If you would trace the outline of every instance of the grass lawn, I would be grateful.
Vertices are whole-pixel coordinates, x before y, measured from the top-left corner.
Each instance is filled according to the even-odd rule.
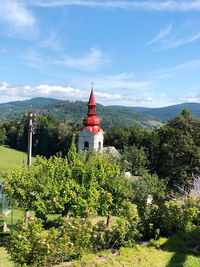
[[[114,250],[102,251],[98,253],[94,254],[87,254],[83,256],[81,260],[75,260],[69,263],[65,263],[55,266],[58,267],[68,266],[75,267],[113,267],[111,266],[120,267],[165,267],[163,266],[172,267],[196,267],[200,266],[200,253],[198,253],[186,246],[188,241],[184,241],[184,238],[175,236],[168,239],[166,238],[161,238],[158,242],[157,240],[153,246],[145,246],[143,247],[139,245],[135,248],[120,248],[120,250]],[[200,242],[200,239],[195,241]]]
[[[27,161],[27,154],[24,152],[19,151],[14,149],[9,148],[5,146],[0,146],[0,173],[6,173],[11,169],[19,167],[25,165]],[[34,161],[34,158],[33,159]]]
[[[7,253],[5,249],[6,248],[4,248],[0,246],[0,267],[14,267],[14,264],[10,261],[9,261]]]
[[[90,254],[86,255],[80,260],[74,261],[69,265],[63,263],[63,265],[58,265],[60,266],[87,267],[114,267],[112,266],[119,267],[151,267],[149,266],[156,267],[165,267],[163,266],[172,267],[196,267],[200,266],[200,260],[198,257],[191,255],[187,255],[183,253],[178,253],[166,251],[159,250],[159,251],[155,248],[144,247],[140,249],[121,248],[118,252],[112,253],[111,251],[103,252],[96,254]]]

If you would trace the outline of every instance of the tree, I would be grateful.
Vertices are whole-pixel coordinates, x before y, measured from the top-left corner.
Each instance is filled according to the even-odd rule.
[[[193,118],[190,113],[188,109],[184,109],[177,117],[171,120],[165,125],[161,127],[158,131],[159,143],[156,150],[154,152],[154,166],[156,171],[159,176],[164,178],[168,180],[168,187],[177,190],[177,186],[187,186],[192,176],[192,172],[197,177],[200,173],[200,120]]]
[[[78,154],[76,151],[74,142],[73,142],[66,158],[54,156],[47,159],[43,157],[38,157],[29,171],[27,168],[20,168],[10,172],[4,184],[4,193],[11,202],[15,201],[20,202],[26,210],[34,210],[37,216],[44,218],[46,214],[53,212],[62,212],[64,217],[70,210],[74,215],[85,216],[91,213],[106,215],[117,210],[124,199],[130,197],[131,193],[128,183],[124,178],[120,176],[120,169],[118,165],[109,161],[108,157],[97,153],[84,153]]]
[[[1,145],[5,144],[6,140],[6,132],[4,128],[2,130],[0,127],[0,145]]]
[[[125,147],[125,149],[123,155],[123,160],[127,160],[130,164],[130,167],[129,167],[132,174],[137,175],[142,175],[143,171],[149,169],[149,162],[147,153],[145,152],[145,148],[143,147],[138,148],[135,146],[131,146],[133,147]]]

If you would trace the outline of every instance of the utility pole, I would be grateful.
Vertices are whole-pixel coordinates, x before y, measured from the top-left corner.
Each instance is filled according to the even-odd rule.
[[[31,112],[27,115],[26,116],[26,117],[28,121],[28,143],[27,158],[27,164],[29,169],[31,164],[32,148],[32,137],[34,130],[33,120],[37,119],[36,118],[36,117],[35,113],[34,116]]]

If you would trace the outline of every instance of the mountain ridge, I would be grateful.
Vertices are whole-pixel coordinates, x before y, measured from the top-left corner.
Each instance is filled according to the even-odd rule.
[[[39,115],[51,115],[60,120],[64,120],[73,124],[82,124],[82,119],[86,116],[87,112],[87,103],[80,101],[74,101],[53,99],[37,98],[32,99],[23,101],[17,101],[1,104],[0,105],[0,122],[15,120],[20,120],[24,115],[30,111]],[[126,127],[136,125],[136,124],[142,127],[151,129],[158,127],[162,124],[161,120],[154,117],[131,110],[117,110],[97,104],[97,115],[101,121],[101,126],[104,128],[110,128],[114,126],[121,127]]]
[[[132,107],[113,105],[108,107],[115,109],[122,109],[133,110],[144,114],[153,116],[161,119],[165,121],[166,121],[169,119],[176,117],[184,108],[188,108],[190,111],[192,116],[197,117],[195,118],[200,118],[200,103],[194,103],[196,102],[190,103],[186,102],[186,103],[179,104],[163,107],[157,108],[137,107]]]

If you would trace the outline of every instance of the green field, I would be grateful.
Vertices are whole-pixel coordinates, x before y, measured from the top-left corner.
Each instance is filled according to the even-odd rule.
[[[27,154],[23,152],[3,146],[0,146],[0,173],[8,173],[9,170],[15,168],[25,165],[27,161]]]
[[[0,267],[6,267],[4,266],[9,267],[13,267],[14,265],[14,264],[10,262],[8,256],[4,247],[0,247]]]

